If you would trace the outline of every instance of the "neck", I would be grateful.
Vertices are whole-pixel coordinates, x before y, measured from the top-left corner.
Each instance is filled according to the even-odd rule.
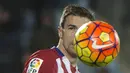
[[[57,47],[68,59],[73,67],[75,67],[77,64],[77,57],[74,57],[69,54],[66,50],[62,43],[62,40],[60,40],[58,46]]]

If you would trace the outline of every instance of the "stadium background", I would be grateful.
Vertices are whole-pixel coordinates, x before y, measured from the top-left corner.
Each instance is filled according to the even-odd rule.
[[[62,12],[63,7],[69,4],[78,4],[87,8],[89,8],[94,12],[97,19],[106,21],[112,24],[117,31],[120,37],[121,41],[121,48],[120,53],[116,59],[116,60],[106,67],[102,68],[93,68],[85,65],[80,62],[79,68],[81,72],[82,73],[130,73],[130,57],[129,59],[130,51],[129,47],[130,41],[130,24],[130,19],[129,21],[130,11],[129,7],[130,5],[130,0],[0,0],[0,73],[22,73],[24,63],[28,56],[37,50],[44,48],[49,48],[57,44],[58,40],[57,31],[57,27],[59,23],[60,16]]]

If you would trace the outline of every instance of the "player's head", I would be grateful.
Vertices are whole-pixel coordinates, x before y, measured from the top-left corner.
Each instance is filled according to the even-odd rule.
[[[65,7],[62,14],[60,21],[59,27],[58,29],[59,37],[63,42],[62,44],[68,53],[75,56],[75,52],[73,48],[73,43],[74,35],[78,28],[82,25],[87,22],[92,21],[94,20],[94,16],[92,14],[89,10],[84,8],[85,7],[81,7],[77,5],[69,5]]]

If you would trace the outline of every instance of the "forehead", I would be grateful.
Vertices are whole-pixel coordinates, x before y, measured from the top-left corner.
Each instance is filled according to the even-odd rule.
[[[88,18],[84,17],[77,16],[69,15],[70,16],[66,17],[65,23],[65,27],[66,27],[71,24],[75,25],[75,26],[79,27],[84,24],[90,21]]]

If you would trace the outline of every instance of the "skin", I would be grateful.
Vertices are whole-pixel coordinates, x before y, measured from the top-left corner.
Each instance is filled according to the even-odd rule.
[[[64,24],[64,28],[60,27],[58,29],[59,38],[59,42],[57,46],[58,49],[59,47],[59,49],[69,60],[73,67],[74,65],[74,68],[77,64],[76,60],[77,62],[77,56],[75,51],[74,48],[73,42],[74,36],[78,28],[84,24],[90,21],[87,17],[83,17],[70,15],[66,17],[66,20]]]

